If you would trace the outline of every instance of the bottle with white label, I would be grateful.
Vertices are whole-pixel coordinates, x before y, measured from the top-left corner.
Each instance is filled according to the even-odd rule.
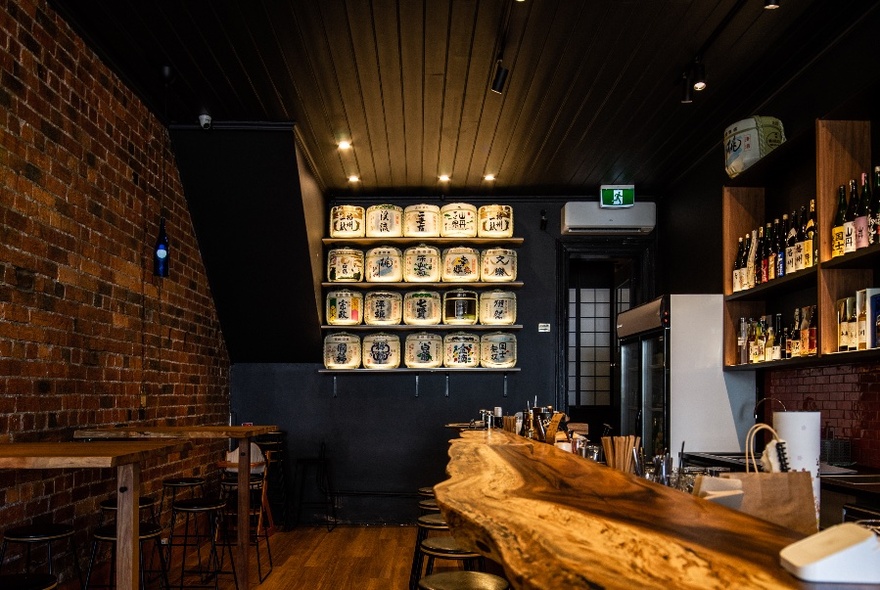
[[[844,224],[844,254],[851,253],[856,251],[856,232],[855,225],[857,214],[859,198],[855,179],[849,180],[850,191],[849,202],[847,207],[846,218]]]

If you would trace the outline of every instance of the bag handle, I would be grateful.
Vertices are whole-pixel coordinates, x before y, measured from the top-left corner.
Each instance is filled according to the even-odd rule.
[[[750,472],[750,466],[755,472],[759,472],[754,452],[754,441],[757,433],[763,430],[769,430],[772,434],[774,440],[779,440],[778,434],[770,425],[763,423],[759,423],[752,426],[747,433],[745,447],[745,453],[746,473]]]

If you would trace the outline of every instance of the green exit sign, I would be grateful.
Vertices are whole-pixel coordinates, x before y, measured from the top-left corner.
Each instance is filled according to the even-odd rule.
[[[634,185],[600,185],[600,206],[605,208],[626,207],[631,207],[635,204],[634,193]]]

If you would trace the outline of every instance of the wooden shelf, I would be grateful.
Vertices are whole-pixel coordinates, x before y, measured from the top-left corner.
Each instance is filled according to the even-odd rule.
[[[825,269],[845,269],[868,268],[876,266],[880,261],[880,243],[878,243],[849,254],[839,257],[830,259],[820,263],[820,266]]]
[[[322,325],[320,329],[330,331],[371,331],[375,332],[388,331],[430,331],[434,330],[449,331],[494,331],[521,330],[523,326],[519,324],[507,325],[485,325],[481,324],[469,325],[455,325],[445,324],[423,325],[394,324],[392,325],[374,325],[360,324],[347,326],[339,325]]]
[[[875,349],[840,352],[830,352],[812,356],[807,356],[789,359],[759,363],[742,364],[725,366],[724,370],[730,372],[769,369],[778,369],[850,364],[875,361],[880,360],[880,348]]]
[[[756,286],[750,289],[738,292],[725,296],[725,301],[749,300],[766,299],[769,294],[777,295],[794,291],[810,286],[815,285],[817,271],[817,267],[815,266],[799,271],[798,271]]]
[[[395,237],[373,238],[362,237],[364,238],[323,238],[322,241],[325,246],[380,246],[384,245],[403,246],[424,244],[431,245],[473,245],[496,246],[509,246],[514,247],[522,245],[524,241],[522,237],[504,238],[481,238],[477,237],[471,238],[436,237],[429,238],[423,237]]]

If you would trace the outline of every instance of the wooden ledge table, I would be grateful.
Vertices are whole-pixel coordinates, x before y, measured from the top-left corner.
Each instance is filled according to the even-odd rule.
[[[248,549],[250,543],[248,515],[249,503],[250,447],[252,438],[264,434],[276,431],[277,425],[231,426],[219,425],[217,426],[129,426],[79,430],[75,432],[75,438],[84,439],[118,439],[123,438],[140,439],[175,438],[193,440],[218,439],[235,439],[239,441],[238,475],[238,519],[237,524],[238,534],[236,552],[236,566],[237,588],[249,589],[249,572]]]
[[[165,457],[170,452],[182,450],[190,444],[184,441],[164,440],[133,440],[135,441],[63,442],[29,442],[0,444],[0,469],[11,469],[117,468],[117,542],[115,583],[118,590],[133,590],[139,586],[139,534],[138,499],[140,495],[140,463],[148,459]]]
[[[694,589],[869,588],[865,585],[811,584],[799,581],[780,566],[779,550],[804,537],[796,532],[661,485],[598,464],[547,444],[534,442],[500,430],[461,432],[461,438],[451,441],[447,480],[435,486],[436,499],[456,538],[464,545],[501,564],[512,586],[518,590],[575,589]]]

